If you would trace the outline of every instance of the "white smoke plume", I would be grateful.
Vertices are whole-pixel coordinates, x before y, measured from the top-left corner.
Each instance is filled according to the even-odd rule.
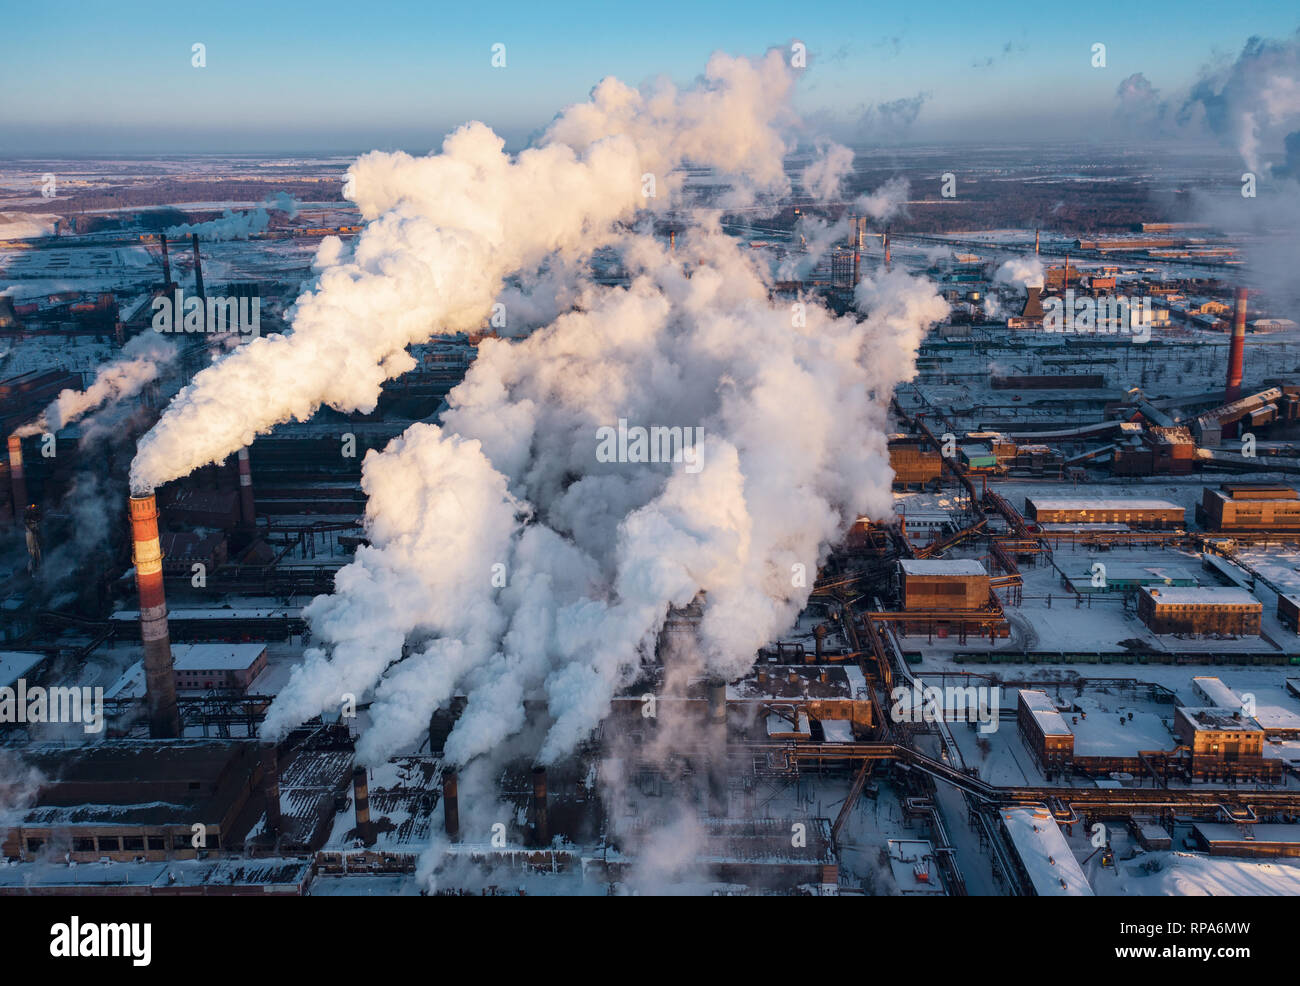
[[[1008,259],[999,267],[994,276],[994,282],[1008,284],[1023,288],[1032,287],[1043,287],[1045,272],[1044,266],[1039,258],[1026,256]]]
[[[749,256],[714,228],[680,239],[676,255],[637,233],[621,237],[625,261],[638,274],[628,290],[588,287],[577,310],[519,342],[488,341],[452,401],[443,426],[417,425],[363,465],[370,543],[340,575],[335,595],[317,600],[307,612],[320,647],[294,675],[269,712],[265,728],[272,736],[338,702],[341,693],[373,690],[372,724],[360,739],[359,756],[374,763],[419,738],[434,710],[457,693],[469,701],[444,748],[452,763],[467,763],[524,726],[524,698],[544,698],[552,722],[537,759],[549,763],[574,749],[605,716],[614,693],[634,680],[670,605],[684,606],[703,592],[702,671],[733,679],[748,670],[758,649],[787,629],[806,602],[812,579],[792,578],[798,566],[811,573],[857,515],[887,515],[892,508],[887,461],[887,397],[910,373],[923,329],[948,311],[929,284],[898,272],[858,286],[865,321],[809,307],[805,325],[793,327],[790,308],[768,302],[767,285]],[[703,427],[703,469],[597,461],[596,430],[619,420]],[[492,584],[494,565],[508,576],[504,588]]]
[[[97,410],[111,407],[138,394],[144,387],[158,378],[160,374],[178,355],[177,346],[156,333],[144,332],[131,339],[123,347],[120,358],[98,369],[91,385],[84,390],[66,389],[33,421],[15,431],[22,438],[48,432],[53,433]]]
[[[296,218],[301,204],[296,198],[287,192],[281,191],[270,197],[262,203],[262,208],[277,210],[285,212],[289,218]]]
[[[201,240],[216,242],[248,239],[252,235],[265,232],[269,227],[270,219],[269,210],[284,211],[290,218],[297,217],[300,204],[290,193],[281,191],[270,197],[251,210],[240,212],[225,208],[221,218],[204,222],[174,226],[166,229],[166,235],[179,237],[197,233]]]
[[[852,171],[854,156],[852,150],[834,142],[822,141],[817,144],[817,156],[802,172],[801,183],[806,193],[818,201],[826,202],[835,199],[839,196],[845,180]]]
[[[788,628],[807,601],[818,565],[856,517],[892,512],[886,439],[889,395],[913,373],[915,350],[927,326],[948,312],[930,284],[899,272],[859,284],[856,298],[865,318],[774,304],[756,258],[701,215],[669,254],[663,242],[626,225],[642,208],[681,207],[679,164],[712,168],[730,183],[732,202],[790,194],[784,166],[792,73],[775,51],[760,61],[716,56],[694,89],[641,92],[609,79],[555,121],[540,144],[512,158],[481,123],[463,126],[429,157],[371,153],[353,165],[355,199],[369,225],[353,245],[322,243],[317,287],[298,300],[291,334],[253,340],[196,377],[141,445],[132,472],[132,487],[144,490],[227,455],[280,421],[309,418],[320,405],[370,411],[383,381],[412,367],[406,347],[439,333],[479,328],[512,276],[532,298],[548,296],[562,315],[523,338],[486,339],[441,424],[418,424],[363,462],[368,544],[306,612],[315,644],[268,711],[263,733],[276,736],[353,694],[374,696],[357,757],[372,764],[420,740],[432,712],[461,693],[469,700],[444,749],[454,765],[499,752],[505,739],[539,725],[535,760],[551,764],[587,738],[649,655],[669,607],[701,599],[700,668],[731,679],[747,671],[758,649]],[[622,420],[634,426],[675,426],[701,436],[686,462],[604,461],[597,432]],[[597,247],[615,251],[632,280],[627,289],[596,286],[575,273]],[[526,723],[524,700],[544,702],[545,723]]]
[[[197,234],[201,240],[217,242],[248,239],[251,235],[264,232],[268,229],[270,218],[265,208],[260,206],[255,209],[244,212],[236,212],[230,209],[224,210],[221,218],[199,223],[177,225],[166,229],[166,236],[179,237]]]
[[[801,280],[810,273],[836,244],[845,244],[850,234],[847,218],[834,222],[829,222],[817,217],[805,214],[795,223],[792,238],[800,249],[783,258],[778,267],[777,280]]]
[[[1201,118],[1211,132],[1237,150],[1250,172],[1262,173],[1264,154],[1281,147],[1286,136],[1300,125],[1300,30],[1286,41],[1250,37],[1236,60],[1225,68],[1207,70],[1193,88],[1180,114],[1183,120]]]
[[[854,203],[854,209],[861,214],[880,222],[888,220],[899,214],[905,209],[910,190],[910,185],[906,178],[896,177],[887,181],[873,192],[862,195]]]
[[[1242,247],[1252,290],[1260,293],[1267,303],[1285,313],[1300,303],[1300,288],[1294,275],[1300,260],[1300,30],[1282,40],[1251,37],[1233,63],[1205,69],[1179,115],[1184,122],[1203,123],[1221,142],[1235,149],[1258,185],[1256,197],[1195,195],[1199,217],[1223,228],[1251,232]],[[1280,156],[1283,160],[1269,164],[1267,159]]]
[[[40,788],[47,778],[35,767],[27,764],[15,753],[6,749],[0,749],[0,827],[8,828],[19,823],[24,812],[34,804]]]
[[[540,144],[511,158],[501,139],[479,122],[463,126],[444,141],[442,153],[420,158],[372,151],[350,169],[356,202],[368,226],[348,250],[329,245],[336,263],[322,266],[315,289],[297,300],[291,333],[256,339],[195,377],[141,444],[132,471],[132,489],[145,490],[222,459],[280,422],[308,419],[323,403],[343,411],[372,411],[383,381],[413,368],[407,347],[437,334],[476,329],[484,322],[507,274],[537,267],[553,254],[588,255],[616,221],[632,217],[638,208],[670,207],[685,178],[674,170],[684,162],[714,168],[736,179],[729,202],[752,201],[758,194],[787,195],[790,187],[783,166],[793,114],[788,99],[795,75],[775,50],[759,61],[715,54],[697,86],[679,91],[666,82],[642,92],[611,78],[599,83],[588,102],[572,106],[555,120]]]

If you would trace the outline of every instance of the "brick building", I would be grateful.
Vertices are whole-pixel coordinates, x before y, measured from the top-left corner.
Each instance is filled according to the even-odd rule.
[[[1017,716],[1023,738],[1045,767],[1067,767],[1074,757],[1074,736],[1065,720],[1049,696],[1041,690],[1020,689],[1018,693]]]
[[[1039,523],[1122,523],[1138,529],[1155,529],[1178,528],[1185,525],[1186,513],[1183,508],[1169,501],[1134,497],[1085,499],[1075,498],[1027,497],[1025,501],[1025,517]]]
[[[1137,610],[1139,618],[1156,634],[1188,633],[1193,634],[1219,633],[1239,636],[1258,635],[1261,629],[1262,603],[1245,590],[1237,587],[1213,587],[1141,586],[1137,593]]]
[[[904,559],[899,561],[900,580],[904,611],[942,612],[978,610],[988,605],[990,596],[989,577],[983,565],[975,559],[933,560]]]
[[[1204,492],[1201,507],[1203,522],[1210,530],[1222,532],[1261,530],[1300,530],[1300,494],[1293,488],[1281,485],[1226,483],[1217,489],[1207,488]]]

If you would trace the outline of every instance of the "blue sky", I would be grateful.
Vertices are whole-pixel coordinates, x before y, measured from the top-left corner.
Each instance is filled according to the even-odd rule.
[[[441,4],[424,2],[225,2],[217,4],[130,2],[76,4],[46,0],[10,7],[0,72],[0,154],[322,150],[355,151],[375,147],[425,151],[460,121],[480,118],[517,144],[609,73],[635,84],[661,73],[688,83],[715,49],[751,55],[798,38],[812,55],[799,97],[800,109],[849,135],[866,106],[929,94],[906,139],[918,140],[1059,138],[1107,128],[1119,80],[1139,70],[1165,95],[1174,95],[1215,59],[1234,57],[1249,36],[1289,37],[1300,23],[1295,3],[1206,4],[1153,0],[1054,5],[1037,2],[844,4],[659,2]],[[1107,68],[1091,68],[1092,43],[1107,44]],[[506,44],[507,68],[491,68],[491,45]],[[207,67],[191,67],[191,45],[206,44]]]

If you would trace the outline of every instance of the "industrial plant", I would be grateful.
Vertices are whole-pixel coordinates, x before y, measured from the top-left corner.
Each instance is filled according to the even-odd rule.
[[[802,67],[789,44],[758,55],[716,54],[696,81],[642,90],[608,78],[518,147],[471,122],[423,152],[0,161],[0,746],[0,897],[357,896],[1119,896],[1300,894],[1300,329],[1296,320],[1296,175],[1276,161],[1251,221],[1199,197],[1243,167],[1231,148],[1188,158],[1055,148],[1013,159],[1000,145],[964,148],[959,169],[935,146],[789,137]],[[47,172],[63,191],[32,199]]]

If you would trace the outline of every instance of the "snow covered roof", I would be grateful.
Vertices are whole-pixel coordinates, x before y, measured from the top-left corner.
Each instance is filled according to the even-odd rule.
[[[1054,819],[1045,808],[1016,808],[1001,812],[1007,831],[1038,896],[1096,896]]]
[[[1216,707],[1178,707],[1177,713],[1189,722],[1196,730],[1244,732],[1263,732],[1253,719],[1249,719],[1232,710]]]
[[[186,671],[233,670],[245,670],[251,667],[266,649],[266,644],[251,643],[247,644],[204,643],[200,644],[172,644],[173,669]]]
[[[45,659],[45,654],[38,652],[16,651],[0,651],[0,687],[11,687]]]
[[[1157,606],[1164,605],[1248,605],[1262,611],[1262,604],[1250,593],[1239,587],[1223,587],[1211,586],[1193,587],[1161,586],[1157,587],[1141,586],[1138,591],[1151,597]]]
[[[1266,731],[1300,731],[1300,716],[1291,710],[1281,706],[1258,706],[1255,711],[1255,721]]]
[[[1175,510],[1184,513],[1184,508],[1167,500],[1136,498],[1096,498],[1088,499],[1066,498],[1043,498],[1033,497],[1029,499],[1037,510],[1101,511]]]
[[[1195,676],[1192,680],[1194,685],[1201,695],[1214,706],[1235,710],[1242,709],[1242,698],[1217,677],[1209,676]]]
[[[1019,700],[1033,716],[1044,734],[1052,736],[1072,735],[1071,730],[1049,696],[1041,690],[1021,689],[1019,693]]]
[[[912,576],[982,576],[987,574],[983,565],[976,559],[902,559],[899,564],[904,574]]]

